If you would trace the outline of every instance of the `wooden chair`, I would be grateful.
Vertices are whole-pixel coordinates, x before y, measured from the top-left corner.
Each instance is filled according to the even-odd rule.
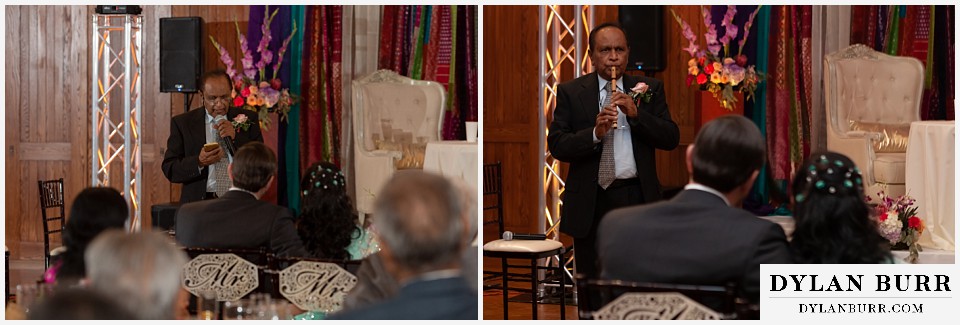
[[[62,235],[65,223],[65,205],[64,200],[63,177],[56,180],[44,181],[38,181],[40,206],[42,219],[44,240],[44,260],[45,270],[50,267],[50,261],[53,250],[62,246]],[[53,234],[59,234],[60,243],[55,248],[51,248],[51,238]],[[55,208],[59,210],[59,214],[48,215],[48,209]]]
[[[731,283],[724,286],[676,284],[641,282],[635,282],[616,280],[587,279],[585,275],[578,274],[576,278],[579,318],[584,319],[594,319],[599,310],[623,294],[630,292],[635,293],[678,293],[702,305],[719,314],[724,319],[737,319],[737,299],[735,285]],[[671,310],[680,312],[691,306],[671,306]],[[674,319],[678,315],[674,313],[668,313],[661,316],[665,319]],[[759,310],[757,306],[757,316]]]
[[[486,242],[483,247],[483,256],[501,259],[501,272],[484,272],[484,280],[500,277],[502,281],[500,287],[503,293],[503,307],[504,319],[508,319],[508,293],[510,280],[530,281],[531,285],[530,292],[533,311],[531,316],[534,320],[538,319],[537,307],[538,303],[538,289],[543,283],[538,274],[540,270],[554,270],[559,275],[561,292],[565,290],[566,276],[562,261],[565,250],[562,244],[558,241],[549,239],[543,240],[506,240],[500,239]],[[488,197],[495,203],[488,205],[484,204],[484,211],[495,211],[495,218],[489,220],[484,216],[484,224],[496,222],[500,234],[504,233],[502,180],[501,163],[484,164],[483,191],[485,202]],[[547,262],[548,266],[540,266],[537,262],[541,259],[547,259],[557,257],[558,263],[554,266],[549,266],[549,259]],[[529,260],[529,265],[514,265],[508,263],[507,259],[524,259]],[[560,319],[565,319],[565,299],[561,293],[560,306]],[[509,272],[510,267],[529,269],[530,274]],[[484,285],[484,291],[495,287]],[[519,289],[513,289],[519,291],[527,291]]]

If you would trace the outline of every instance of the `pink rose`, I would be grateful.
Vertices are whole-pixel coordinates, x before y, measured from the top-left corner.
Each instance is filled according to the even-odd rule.
[[[243,123],[247,122],[248,118],[245,114],[239,114],[234,118],[234,122],[239,123]]]
[[[630,90],[634,92],[635,93],[642,94],[647,92],[649,88],[649,86],[643,82],[639,82]]]
[[[243,97],[238,96],[234,98],[234,106],[236,107],[242,107],[245,101]]]

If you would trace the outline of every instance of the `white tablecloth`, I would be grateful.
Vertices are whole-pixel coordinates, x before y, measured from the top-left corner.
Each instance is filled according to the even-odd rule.
[[[924,248],[924,250],[919,253],[917,264],[955,264],[955,256],[953,251],[949,251],[930,249]],[[909,251],[901,250],[891,251],[895,259],[902,261],[909,255]]]
[[[459,179],[463,181],[472,188],[476,189],[478,184],[477,180],[478,172],[478,142],[454,141],[438,141],[436,142],[429,142],[426,147],[423,166],[423,170],[427,171],[431,171],[452,179]]]
[[[955,194],[954,160],[955,146],[955,121],[919,121],[911,123],[906,156],[906,192],[916,199],[918,216],[924,220],[926,228],[920,239],[920,244],[926,249],[936,249],[953,252],[955,248],[955,208],[954,204]]]

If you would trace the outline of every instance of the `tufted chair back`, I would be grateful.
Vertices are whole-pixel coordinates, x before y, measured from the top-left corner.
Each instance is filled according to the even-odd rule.
[[[910,123],[918,120],[924,80],[924,70],[919,60],[911,57],[900,57],[883,54],[861,44],[855,44],[826,56],[825,65],[824,83],[828,124],[827,140],[828,150],[842,153],[850,157],[864,173],[865,189],[868,195],[874,197],[880,189],[892,195],[902,195],[905,169],[905,155]]]
[[[440,140],[441,128],[446,100],[446,93],[442,85],[436,82],[415,80],[402,76],[391,70],[379,70],[352,82],[353,106],[354,148],[356,171],[356,204],[359,212],[366,214],[372,213],[373,202],[380,189],[396,170],[422,168],[424,150],[427,142]]]

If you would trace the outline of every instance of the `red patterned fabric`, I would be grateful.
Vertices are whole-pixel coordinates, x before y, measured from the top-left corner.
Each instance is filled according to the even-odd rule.
[[[301,166],[308,166],[317,161],[329,161],[339,165],[341,161],[340,145],[342,137],[342,61],[341,57],[342,49],[342,6],[309,6],[307,12],[304,35],[304,49],[302,79],[303,93],[301,115],[301,133],[300,150]]]

